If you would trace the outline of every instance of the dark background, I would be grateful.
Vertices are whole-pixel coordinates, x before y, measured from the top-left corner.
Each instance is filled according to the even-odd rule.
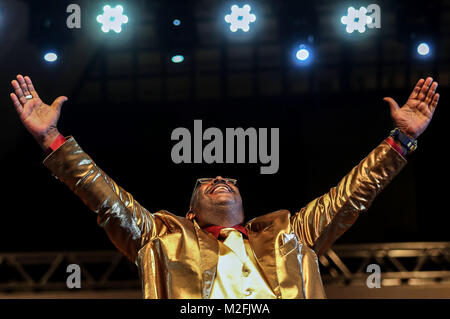
[[[122,1],[129,19],[121,34],[104,34],[95,20],[106,1],[78,1],[82,11],[82,28],[70,30],[65,26],[66,6],[73,1],[9,1],[0,3],[1,72],[0,95],[2,125],[0,129],[2,184],[0,251],[92,250],[113,248],[106,235],[96,224],[96,218],[69,189],[53,178],[42,164],[43,153],[21,123],[9,99],[10,83],[17,73],[31,76],[43,101],[50,104],[58,95],[66,95],[70,100],[63,106],[59,129],[65,135],[72,135],[97,164],[151,212],[165,209],[179,215],[185,215],[196,178],[220,175],[238,179],[247,219],[282,208],[295,212],[332,187],[390,133],[392,126],[388,106],[381,99],[390,95],[402,106],[419,78],[431,76],[439,82],[440,101],[431,124],[418,141],[418,150],[408,158],[409,163],[350,230],[339,239],[338,243],[417,241],[448,241],[447,175],[448,103],[450,76],[450,1],[359,1],[358,5],[379,4],[381,8],[381,29],[369,29],[363,34],[347,34],[339,21],[352,1],[249,1],[257,17],[248,34],[232,34],[223,19],[232,3],[243,5],[243,1]],[[280,169],[275,175],[259,175],[260,164],[174,164],[169,156],[174,143],[169,137],[176,127],[187,127],[193,133],[193,119],[203,119],[203,128],[218,127],[224,132],[227,127],[280,128]],[[297,66],[292,58],[295,46],[306,42],[313,50],[313,58],[308,66]],[[426,59],[419,59],[414,47],[423,39],[432,44],[432,55]],[[46,63],[41,57],[49,47],[58,50],[59,58],[55,64]],[[169,60],[173,54],[184,54],[185,62],[175,65]],[[174,18],[180,18],[183,24],[177,29],[171,23]]]

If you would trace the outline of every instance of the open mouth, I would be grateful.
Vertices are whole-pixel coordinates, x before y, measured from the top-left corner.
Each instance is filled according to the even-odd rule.
[[[233,192],[231,188],[227,185],[223,183],[219,183],[219,184],[214,185],[206,192],[209,194],[227,193],[231,193]]]

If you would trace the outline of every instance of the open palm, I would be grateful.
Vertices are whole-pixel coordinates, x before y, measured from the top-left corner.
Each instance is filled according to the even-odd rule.
[[[405,104],[400,108],[396,101],[389,97],[385,97],[384,100],[389,103],[392,118],[395,126],[408,135],[416,139],[428,126],[432,118],[439,100],[439,95],[436,91],[438,83],[433,81],[432,77],[428,77],[426,80],[422,79],[419,80]]]
[[[67,97],[61,96],[59,97],[50,105],[45,104],[39,97],[35,89],[31,80],[28,76],[24,77],[18,74],[17,79],[11,82],[15,92],[10,95],[17,112],[22,122],[29,132],[40,142],[41,142],[54,131],[57,132],[57,123],[60,116],[61,105],[67,100]]]

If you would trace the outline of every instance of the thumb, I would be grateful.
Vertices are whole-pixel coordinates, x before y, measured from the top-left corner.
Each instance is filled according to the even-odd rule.
[[[399,106],[395,100],[390,97],[384,97],[383,100],[388,103],[390,108],[391,114],[391,115],[395,113],[399,108]]]
[[[54,102],[53,101],[52,106],[56,107],[58,110],[59,112],[61,108],[63,103],[67,101],[69,99],[65,96],[61,96],[57,98],[56,98]]]

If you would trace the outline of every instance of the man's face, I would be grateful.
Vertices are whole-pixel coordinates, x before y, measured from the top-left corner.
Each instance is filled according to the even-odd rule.
[[[187,217],[196,219],[200,227],[206,227],[212,225],[218,225],[227,227],[242,223],[244,219],[242,204],[242,200],[235,179],[222,178],[220,175],[215,178],[206,178],[198,180],[193,194],[193,198],[191,204],[191,209]]]

